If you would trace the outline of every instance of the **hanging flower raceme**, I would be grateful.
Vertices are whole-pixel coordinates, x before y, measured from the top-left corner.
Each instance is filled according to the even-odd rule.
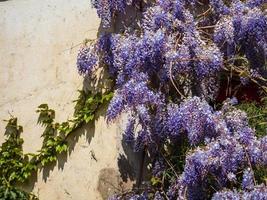
[[[97,13],[98,15],[102,20],[103,26],[105,27],[109,27],[116,12],[124,12],[126,8],[127,5],[132,5],[133,1],[134,0],[92,0],[92,3],[93,7],[97,9]]]
[[[87,47],[83,47],[81,48],[77,58],[77,67],[80,74],[86,74],[91,75],[96,68],[97,68],[99,59],[97,52],[96,54],[96,49],[94,45],[93,46]]]

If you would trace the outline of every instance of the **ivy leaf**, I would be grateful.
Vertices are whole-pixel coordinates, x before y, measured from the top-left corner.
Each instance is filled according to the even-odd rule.
[[[58,145],[56,148],[56,152],[60,153],[59,154],[63,152],[66,152],[68,148],[69,147],[65,144],[61,145],[62,146]]]
[[[37,107],[40,109],[48,109],[48,107],[49,109],[48,104],[42,104]]]
[[[87,99],[86,103],[88,104],[92,104],[94,102],[94,98],[92,97],[91,97]]]
[[[46,146],[53,146],[55,142],[51,139],[49,140],[48,140],[46,144],[48,145]]]
[[[94,114],[89,114],[91,115],[85,115],[84,118],[85,122],[87,123],[93,120],[94,118]]]
[[[101,103],[104,103],[104,101],[108,101],[112,99],[114,94],[112,93],[114,92],[111,92],[107,94],[102,96]]]

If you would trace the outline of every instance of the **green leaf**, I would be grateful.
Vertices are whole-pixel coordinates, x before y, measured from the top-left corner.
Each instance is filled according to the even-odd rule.
[[[10,198],[16,200],[17,198],[17,196],[15,192],[11,191],[10,192]]]
[[[46,146],[53,146],[55,142],[53,142],[55,141],[51,139],[49,140],[48,140],[46,144],[48,145]]]
[[[46,166],[44,165],[48,162],[46,161],[48,160],[45,159],[41,160],[41,162],[42,166]]]
[[[91,104],[95,101],[93,97],[91,97],[87,99],[86,102],[87,104]]]
[[[160,179],[156,177],[152,177],[151,180],[151,184],[154,186],[162,182],[161,181]]]
[[[37,107],[40,109],[48,109],[48,107],[49,109],[48,104],[42,104]]]

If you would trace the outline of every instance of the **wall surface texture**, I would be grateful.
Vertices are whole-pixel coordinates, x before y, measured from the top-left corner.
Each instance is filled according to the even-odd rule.
[[[4,134],[5,124],[4,119],[8,119],[10,115],[18,117],[18,123],[24,127],[23,135],[25,152],[34,152],[40,148],[42,144],[41,134],[43,128],[36,124],[38,115],[35,111],[37,106],[43,103],[48,103],[50,107],[56,109],[56,120],[60,122],[66,120],[72,116],[74,105],[72,101],[77,98],[77,90],[83,88],[83,78],[77,74],[76,66],[76,57],[79,47],[85,38],[92,39],[96,38],[100,22],[95,11],[91,8],[89,0],[10,0],[8,1],[0,1],[0,108],[0,143],[4,142]],[[57,163],[39,170],[24,188],[34,192],[42,200],[85,200],[106,199],[109,194],[125,186],[120,184],[121,180],[118,170],[118,158],[122,156],[121,151],[121,121],[114,125],[107,125],[103,116],[104,110],[99,113],[99,119],[94,123],[80,129],[70,142],[72,151],[60,157]],[[93,153],[98,160],[92,158]]]

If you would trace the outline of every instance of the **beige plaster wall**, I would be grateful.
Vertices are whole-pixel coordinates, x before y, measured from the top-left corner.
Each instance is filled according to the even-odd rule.
[[[0,127],[0,143],[4,141],[3,135],[5,124],[2,120],[8,119],[10,115],[18,117],[19,124],[24,126],[23,137],[25,141],[24,148],[25,152],[34,152],[41,147],[42,140],[40,138],[43,129],[36,124],[37,118],[35,111],[38,105],[46,103],[56,110],[56,118],[58,122],[70,118],[73,112],[73,101],[77,96],[77,89],[83,88],[83,78],[77,74],[76,66],[76,55],[81,42],[86,38],[92,39],[96,37],[100,21],[97,16],[95,10],[91,8],[89,0],[10,0],[8,1],[0,1]],[[115,125],[106,125],[103,115],[94,123],[78,130],[76,135],[70,142],[73,150],[69,153],[61,156],[57,164],[53,164],[40,171],[32,177],[26,188],[39,196],[40,200],[63,200],[67,199],[84,200],[105,199],[108,194],[113,192],[120,187],[117,161],[121,147],[120,140],[121,127],[119,122]],[[96,156],[97,160],[92,159],[92,153]],[[103,114],[102,110],[99,114]]]

